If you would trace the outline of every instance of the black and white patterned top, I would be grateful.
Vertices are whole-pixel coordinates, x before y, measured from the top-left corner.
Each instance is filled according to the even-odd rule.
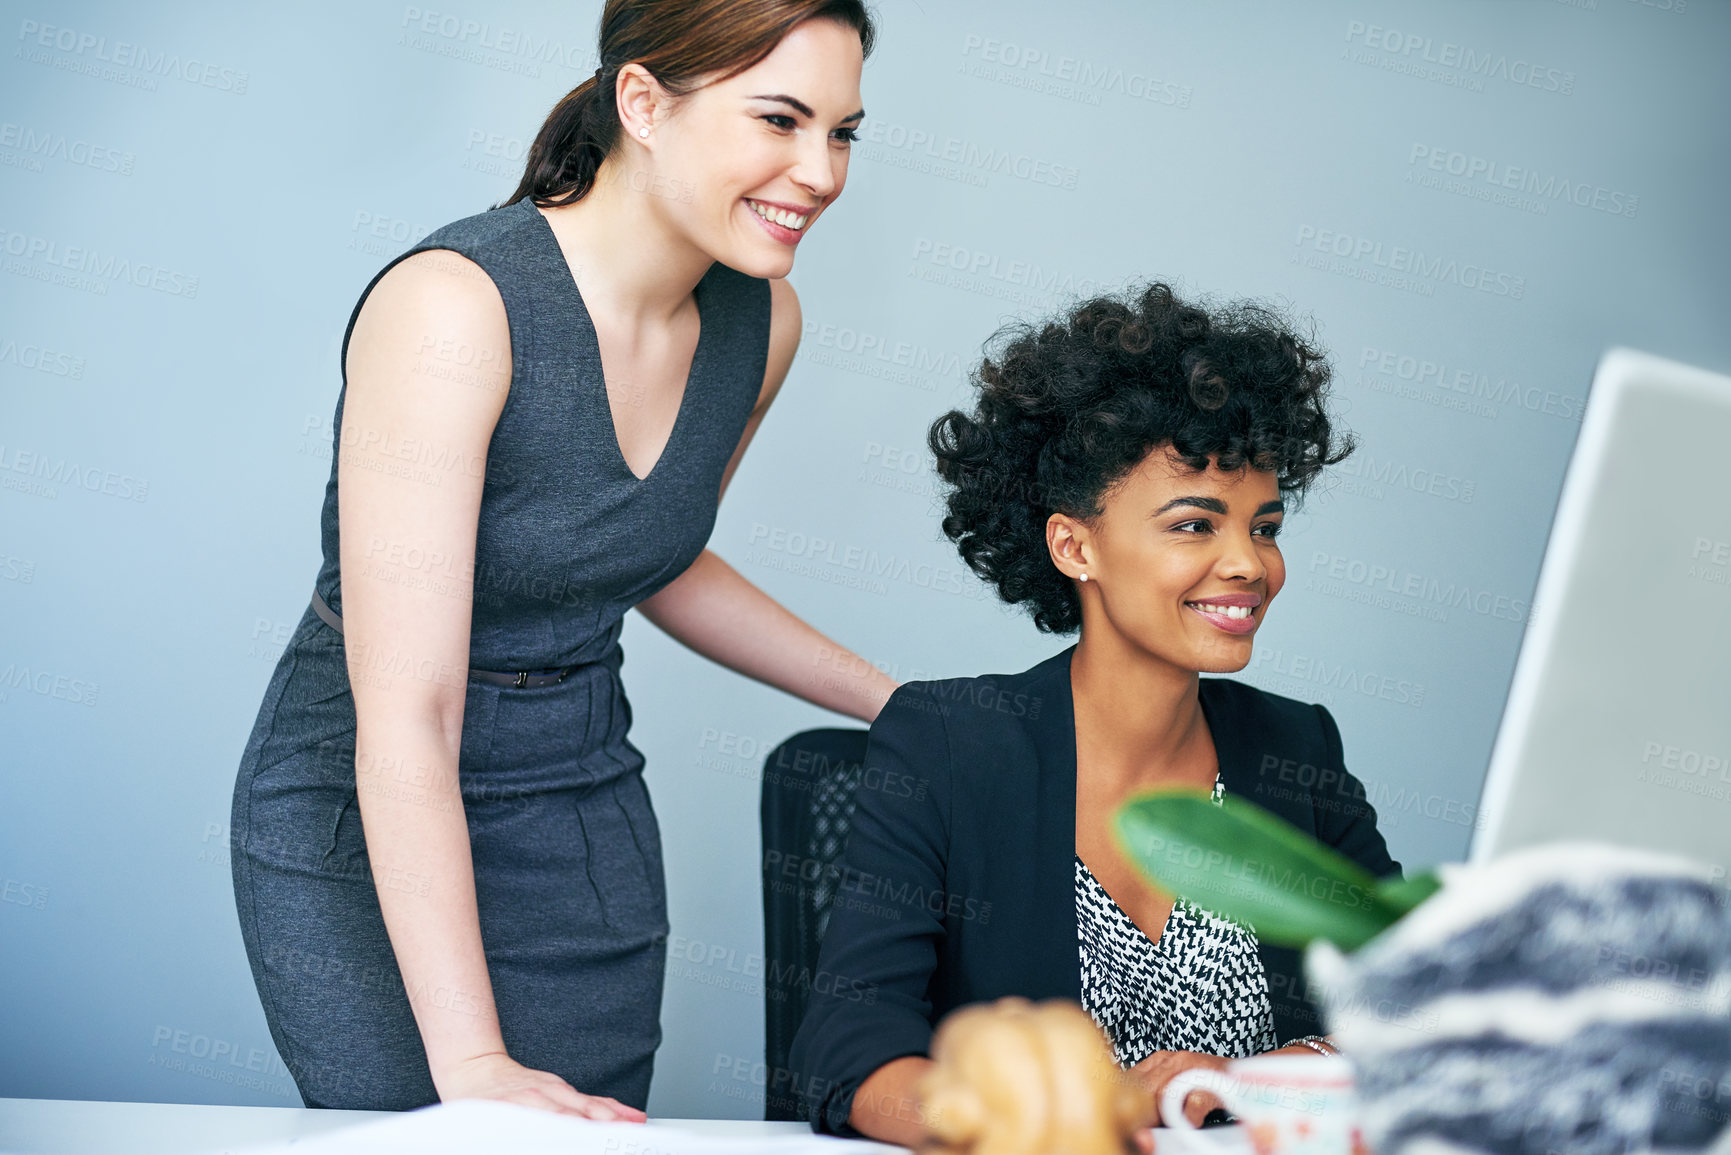
[[[1157,942],[1149,938],[1116,903],[1078,856],[1074,862],[1082,1004],[1108,1036],[1121,1066],[1128,1067],[1158,1050],[1184,1050],[1236,1058],[1262,1053],[1277,1046],[1268,986],[1254,934],[1247,928],[1179,898]],[[1212,798],[1218,804],[1224,792],[1217,776]]]

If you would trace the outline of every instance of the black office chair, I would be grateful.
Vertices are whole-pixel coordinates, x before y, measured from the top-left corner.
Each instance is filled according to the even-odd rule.
[[[803,1118],[787,1066],[793,1038],[804,1014],[838,879],[834,869],[849,832],[867,744],[867,730],[828,728],[797,733],[770,752],[765,762],[761,794],[763,898],[766,966],[764,975],[767,1081],[764,1117],[769,1120],[795,1120]]]

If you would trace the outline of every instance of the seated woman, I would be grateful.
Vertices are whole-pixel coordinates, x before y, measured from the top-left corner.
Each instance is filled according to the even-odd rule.
[[[980,368],[975,413],[947,412],[928,439],[950,493],[943,528],[968,564],[1049,633],[1081,632],[1076,644],[1021,673],[907,683],[897,689],[869,731],[868,779],[918,783],[915,790],[860,790],[817,972],[847,979],[815,985],[790,1063],[815,1130],[916,1145],[924,1135],[917,1089],[936,1022],[956,1007],[1009,995],[1080,1000],[1153,1100],[1177,1071],[1278,1049],[1306,1054],[1332,1051],[1304,994],[1298,953],[1259,942],[1248,929],[1159,890],[1123,855],[1111,835],[1113,812],[1138,791],[1176,786],[1241,795],[1381,876],[1397,873],[1360,782],[1345,770],[1339,733],[1329,711],[1209,675],[1242,670],[1286,573],[1277,537],[1290,502],[1351,448],[1324,411],[1329,370],[1323,355],[1270,310],[1250,304],[1205,311],[1157,283],[1130,297],[1093,299],[1041,327],[1022,326]],[[1198,1092],[1185,1107],[1194,1122],[1210,1105]]]

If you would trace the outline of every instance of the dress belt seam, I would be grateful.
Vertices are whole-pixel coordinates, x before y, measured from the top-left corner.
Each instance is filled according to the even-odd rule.
[[[579,663],[542,672],[532,671],[492,671],[469,668],[468,673],[469,679],[512,688],[533,688],[556,684],[586,663]],[[340,635],[344,633],[341,617],[332,609],[315,587],[312,595],[311,606],[315,614],[328,626]]]

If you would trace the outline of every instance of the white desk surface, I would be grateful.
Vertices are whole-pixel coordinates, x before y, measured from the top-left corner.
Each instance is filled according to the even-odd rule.
[[[291,1108],[0,1098],[0,1155],[207,1155],[305,1139],[390,1117],[392,1113]],[[795,1122],[652,1119],[647,1128],[740,1141],[760,1137],[812,1136],[806,1124]],[[1248,1155],[1250,1148],[1239,1127],[1187,1133],[1157,1131],[1158,1155]],[[845,1144],[860,1155],[901,1152],[905,1149],[864,1142]]]
[[[13,1155],[202,1155],[305,1138],[391,1116],[389,1112],[341,1111],[320,1109],[0,1098],[0,1154]],[[811,1136],[810,1127],[804,1123],[731,1120],[654,1120],[648,1125],[731,1139],[746,1139],[759,1136]],[[860,1144],[861,1152],[903,1150],[875,1144]]]

